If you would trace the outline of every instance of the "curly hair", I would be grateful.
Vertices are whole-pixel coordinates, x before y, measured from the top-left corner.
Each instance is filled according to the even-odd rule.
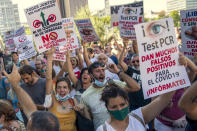
[[[15,111],[12,106],[9,102],[10,101],[4,100],[0,100],[0,118],[3,114],[5,117],[5,121],[8,122],[14,120],[18,119],[16,117],[16,115]]]

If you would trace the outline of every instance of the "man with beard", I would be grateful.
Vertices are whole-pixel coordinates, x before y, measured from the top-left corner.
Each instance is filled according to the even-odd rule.
[[[37,106],[38,109],[42,109],[44,107],[40,106],[43,105],[45,100],[46,88],[46,80],[42,78],[38,77],[38,76],[34,70],[34,68],[29,65],[24,65],[24,66],[20,68],[19,72],[22,80],[23,80],[23,84],[22,82],[21,86],[29,95]],[[25,121],[25,125],[27,121],[27,120],[24,116],[23,114],[23,116]]]
[[[130,77],[119,69],[117,67],[115,64],[109,64],[107,67],[109,71],[113,73],[118,75],[124,82],[122,82],[118,80],[108,80],[108,82],[106,78],[106,74],[105,70],[106,68],[104,64],[99,62],[93,62],[89,67],[89,72],[91,76],[94,81],[92,85],[82,94],[81,103],[85,105],[85,107],[90,113],[92,115],[93,121],[95,128],[96,129],[106,121],[109,117],[109,115],[105,105],[103,101],[100,100],[101,96],[101,94],[103,90],[109,82],[113,82],[126,90],[126,91],[131,92],[135,92],[139,90],[140,88],[140,87],[137,82]]]
[[[128,41],[127,39],[123,39],[123,42],[124,46],[119,59],[119,64],[127,75],[128,75],[135,80],[136,80],[136,81],[140,86],[141,88],[142,86],[140,73],[139,62],[139,56],[136,54],[133,55],[131,59],[131,63],[127,64],[123,62],[124,58],[123,59],[124,53],[125,53],[128,46]],[[145,101],[143,94],[142,87],[139,91],[135,92],[130,92],[128,93],[130,106],[130,110],[134,110],[140,107],[142,107],[150,103],[151,101],[151,99],[146,99]],[[128,66],[128,65],[132,65],[133,66]]]

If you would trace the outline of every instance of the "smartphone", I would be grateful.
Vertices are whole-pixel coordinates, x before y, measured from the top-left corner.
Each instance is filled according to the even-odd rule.
[[[13,65],[12,56],[10,55],[4,55],[3,58],[3,62],[5,71],[9,74],[12,72]]]

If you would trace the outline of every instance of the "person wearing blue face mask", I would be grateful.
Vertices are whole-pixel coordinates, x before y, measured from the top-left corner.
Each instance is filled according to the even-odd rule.
[[[92,117],[95,129],[96,129],[101,125],[110,117],[105,106],[104,102],[100,101],[102,91],[108,83],[107,79],[106,78],[106,74],[105,69],[107,68],[110,72],[117,74],[124,82],[117,80],[112,80],[126,90],[130,92],[137,91],[141,88],[140,87],[135,80],[134,80],[119,69],[117,67],[115,64],[109,64],[106,68],[105,66],[103,63],[98,62],[94,62],[89,66],[89,70],[88,71],[90,74],[93,80],[94,80],[92,84],[82,95],[81,99],[81,103],[85,105],[85,109],[92,112],[89,113],[92,114]]]
[[[61,77],[56,80],[55,88],[55,92],[52,91],[52,82],[53,84],[52,77],[52,63],[54,50],[51,49],[46,53],[47,57],[47,61],[46,80],[46,95],[45,100],[44,107],[47,107],[51,113],[52,112],[58,119],[60,124],[60,131],[75,131],[77,130],[76,123],[76,115],[75,111],[80,111],[78,112],[85,116],[86,111],[84,111],[83,105],[79,105],[77,101],[72,97],[71,97],[70,93],[72,89],[70,80],[69,79],[65,77]],[[91,118],[87,116],[89,119]]]

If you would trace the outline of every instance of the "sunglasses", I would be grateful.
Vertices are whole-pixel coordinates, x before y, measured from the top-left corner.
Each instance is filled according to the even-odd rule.
[[[132,61],[132,63],[136,63],[135,62],[139,63],[139,60],[134,60],[136,61]]]
[[[93,67],[96,68],[101,67],[105,67],[105,64],[103,63],[96,62],[98,63],[94,63]]]

